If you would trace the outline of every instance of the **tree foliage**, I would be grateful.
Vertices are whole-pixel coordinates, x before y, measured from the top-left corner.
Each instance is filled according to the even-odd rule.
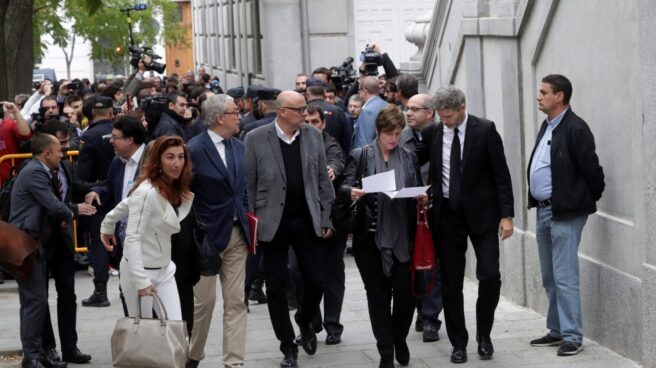
[[[54,45],[63,49],[68,47],[74,40],[73,35],[87,40],[91,45],[91,59],[113,62],[124,59],[127,53],[127,47],[130,43],[127,14],[120,10],[133,6],[134,1],[122,0],[34,0],[33,30],[34,34],[34,54],[36,59],[42,58],[46,46],[43,41],[43,34],[51,35]],[[149,6],[145,11],[130,11],[133,28],[134,44],[150,46],[157,44],[163,44],[167,46],[188,47],[189,43],[184,27],[179,23],[177,4],[169,0],[139,1]]]

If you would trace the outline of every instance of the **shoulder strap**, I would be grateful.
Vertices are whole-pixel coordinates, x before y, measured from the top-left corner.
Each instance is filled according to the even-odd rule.
[[[363,176],[365,172],[365,167],[367,160],[368,149],[369,145],[365,145],[364,147],[363,145],[362,152],[360,158],[359,165],[359,169],[358,178],[359,186],[361,186]]]

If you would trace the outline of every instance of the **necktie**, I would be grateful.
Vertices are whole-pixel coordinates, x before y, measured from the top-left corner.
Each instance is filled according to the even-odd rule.
[[[449,187],[449,202],[452,209],[458,209],[461,205],[462,198],[461,187],[461,148],[458,128],[454,128],[454,137],[452,142],[450,160]]]
[[[59,169],[51,169],[50,171],[54,185],[57,191],[59,199],[62,200],[62,184],[59,177],[58,173]]]
[[[229,140],[225,140],[223,141],[225,148],[225,160],[226,168],[228,172],[230,181],[233,182],[236,174],[234,170],[236,170],[235,169],[231,144]]]

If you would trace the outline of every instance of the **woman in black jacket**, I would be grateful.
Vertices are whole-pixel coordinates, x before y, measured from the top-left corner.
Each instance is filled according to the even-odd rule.
[[[370,318],[378,349],[381,356],[380,367],[394,367],[394,353],[400,365],[407,365],[409,361],[409,351],[406,341],[414,311],[414,303],[411,293],[410,265],[415,227],[416,199],[412,198],[391,200],[385,193],[366,193],[361,189],[355,187],[360,180],[359,175],[365,177],[378,173],[394,170],[398,189],[421,185],[421,178],[415,154],[399,146],[400,135],[404,124],[403,114],[397,106],[389,105],[379,112],[376,122],[377,138],[372,144],[353,150],[349,156],[343,182],[339,190],[339,195],[357,202],[359,222],[357,229],[353,235],[353,253],[366,290]],[[361,155],[366,155],[363,161]]]

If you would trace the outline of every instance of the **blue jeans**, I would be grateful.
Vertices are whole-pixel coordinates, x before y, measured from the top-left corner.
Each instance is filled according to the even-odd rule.
[[[537,219],[536,232],[543,283],[548,299],[547,327],[551,336],[557,338],[561,338],[565,341],[581,344],[583,339],[579,282],[579,274],[578,251],[582,230],[587,220],[587,215],[560,221],[553,220],[551,206],[537,209]]]

